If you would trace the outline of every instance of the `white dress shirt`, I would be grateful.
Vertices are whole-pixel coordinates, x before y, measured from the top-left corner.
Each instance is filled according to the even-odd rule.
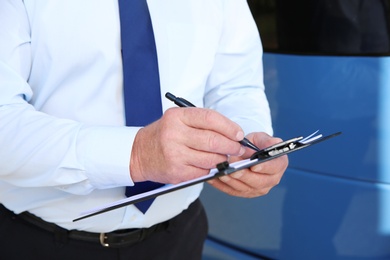
[[[48,221],[69,229],[103,232],[124,228],[147,227],[177,215],[199,196],[203,185],[198,185],[158,197],[145,215],[140,212],[133,206],[129,206],[76,222],[71,222],[82,211],[124,198],[124,187],[133,185],[129,168],[129,161],[133,140],[139,128],[124,126],[124,112],[122,90],[122,72],[119,17],[117,0],[1,0],[0,6],[0,203],[16,213],[28,211]],[[162,96],[168,91],[188,99],[197,106],[208,107],[219,111],[241,125],[246,132],[261,131],[272,133],[268,104],[264,94],[262,71],[262,48],[256,27],[245,0],[148,0],[153,24],[158,54],[163,110],[175,105]]]

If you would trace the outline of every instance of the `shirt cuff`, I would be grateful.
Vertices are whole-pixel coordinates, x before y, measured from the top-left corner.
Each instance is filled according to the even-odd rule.
[[[130,186],[134,185],[130,175],[129,166],[132,147],[135,136],[140,128],[136,127],[114,127],[108,126],[106,127],[83,127],[80,131],[79,137],[78,152],[81,159],[84,165],[86,174],[90,184],[97,189],[104,189],[122,186]]]

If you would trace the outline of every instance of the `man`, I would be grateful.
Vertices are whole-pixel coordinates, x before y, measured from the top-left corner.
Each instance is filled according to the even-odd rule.
[[[249,157],[254,152],[238,143],[245,136],[261,148],[281,141],[268,135],[272,133],[269,111],[262,81],[261,45],[257,31],[246,2],[242,0],[149,0],[148,7],[152,22],[157,51],[162,108],[164,112],[161,118],[144,127],[125,126],[125,114],[121,46],[121,27],[117,1],[76,0],[40,1],[0,0],[0,11],[0,172],[1,232],[2,255],[18,259],[27,256],[31,259],[106,258],[120,257],[168,259],[199,259],[207,230],[207,224],[202,207],[198,200],[202,184],[157,197],[144,214],[135,206],[129,206],[76,222],[72,222],[82,211],[125,198],[125,186],[132,187],[145,180],[162,183],[177,183],[204,175],[229,156],[230,161]],[[252,197],[263,195],[279,182],[287,165],[287,157],[280,158],[209,182],[216,188],[233,196]],[[174,104],[162,97],[167,91],[189,99],[199,108],[171,108]]]

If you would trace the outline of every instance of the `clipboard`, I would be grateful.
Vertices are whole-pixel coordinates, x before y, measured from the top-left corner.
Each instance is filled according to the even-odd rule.
[[[332,138],[341,134],[341,132],[337,132],[328,136],[324,136],[317,131],[312,134],[304,138],[303,136],[293,138],[276,144],[254,153],[250,158],[232,163],[226,161],[218,164],[215,168],[210,170],[209,174],[195,179],[177,184],[168,184],[157,189],[139,194],[108,204],[87,211],[81,212],[79,217],[73,220],[74,222],[113,210],[130,205],[181,189],[204,182],[212,179],[231,174],[240,170],[246,169],[258,164],[262,163],[305,148]]]

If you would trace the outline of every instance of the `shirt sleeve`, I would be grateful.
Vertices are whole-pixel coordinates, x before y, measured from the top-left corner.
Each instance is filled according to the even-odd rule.
[[[4,181],[18,187],[54,187],[75,194],[86,194],[95,189],[103,189],[120,186],[133,185],[129,172],[129,162],[132,143],[138,129],[121,126],[92,126],[71,120],[54,117],[36,110],[29,102],[33,95],[32,90],[28,83],[29,73],[31,69],[31,50],[29,21],[24,8],[23,1],[1,1],[0,6],[0,141],[0,181]]]
[[[204,100],[205,106],[219,111],[240,125],[246,133],[263,131],[269,134],[273,133],[271,121],[269,105],[264,91],[262,56],[263,52],[259,34],[256,25],[245,0],[226,0],[224,7],[224,23],[219,48],[216,55],[213,69],[208,79]]]

